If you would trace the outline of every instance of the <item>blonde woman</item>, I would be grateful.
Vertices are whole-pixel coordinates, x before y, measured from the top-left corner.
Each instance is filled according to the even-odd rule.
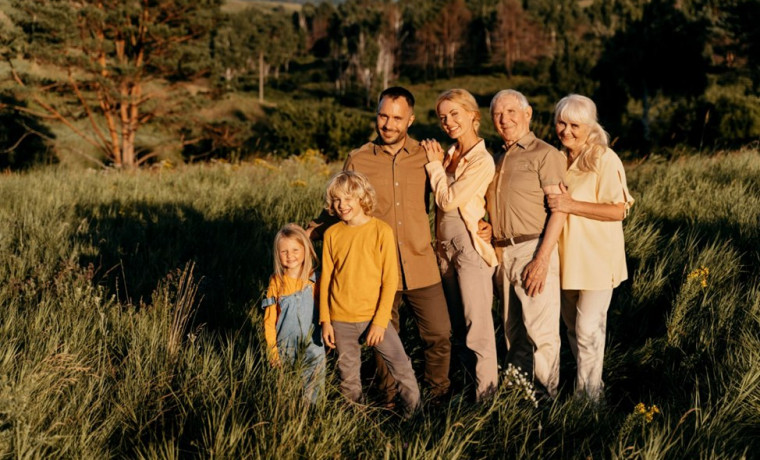
[[[478,132],[480,117],[477,103],[470,93],[462,89],[452,89],[440,94],[435,108],[443,130],[455,142],[446,153],[435,139],[422,141],[428,160],[427,169],[437,205],[436,223],[437,252],[453,333],[452,343],[468,373],[475,376],[475,394],[478,401],[491,396],[496,389],[498,377],[494,325],[491,312],[493,297],[492,277],[497,261],[493,247],[477,235],[478,223],[485,215],[485,194],[495,172],[494,162]]]
[[[634,201],[627,188],[625,172],[621,160],[608,145],[608,136],[597,120],[597,111],[594,102],[585,96],[572,94],[560,100],[555,107],[555,128],[567,158],[568,168],[560,194],[548,195],[547,202],[552,211],[568,213],[568,217],[559,240],[561,276],[561,315],[567,327],[570,345],[577,362],[576,391],[597,402],[601,398],[603,389],[602,373],[606,328],[606,317],[614,288],[627,278],[622,223]]]

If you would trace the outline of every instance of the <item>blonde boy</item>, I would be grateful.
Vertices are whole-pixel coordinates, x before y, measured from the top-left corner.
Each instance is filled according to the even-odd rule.
[[[395,239],[391,228],[381,220],[370,216],[376,202],[374,190],[363,173],[344,171],[337,174],[329,183],[326,193],[326,208],[330,214],[338,216],[342,220],[324,233],[319,307],[323,338],[326,346],[337,349],[341,391],[349,400],[362,401],[360,374],[362,340],[367,346],[375,347],[383,358],[396,381],[407,415],[417,409],[420,399],[420,393],[411,363],[394,328],[388,327],[399,278]]]

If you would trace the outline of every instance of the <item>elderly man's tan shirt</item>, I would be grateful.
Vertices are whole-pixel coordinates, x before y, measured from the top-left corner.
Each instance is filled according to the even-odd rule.
[[[507,149],[496,161],[496,172],[486,194],[487,209],[493,229],[493,237],[497,239],[509,238],[543,233],[548,214],[545,204],[543,187],[557,185],[564,180],[566,159],[556,148],[537,138],[531,131]]]
[[[387,223],[393,229],[398,248],[399,272],[401,277],[399,288],[410,289],[424,288],[440,282],[440,273],[432,246],[428,208],[430,191],[425,166],[427,162],[426,154],[418,141],[407,137],[404,147],[394,156],[383,151],[381,146],[371,142],[364,145],[350,153],[344,165],[344,170],[351,170],[363,173],[375,189],[377,202],[373,215]]]

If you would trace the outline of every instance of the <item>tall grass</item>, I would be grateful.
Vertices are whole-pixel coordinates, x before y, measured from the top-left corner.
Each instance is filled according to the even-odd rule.
[[[337,165],[327,165],[314,155],[283,161],[162,168],[132,173],[48,169],[0,177],[0,419],[0,451],[4,456],[30,458],[476,458],[750,458],[760,446],[760,287],[759,278],[760,153],[748,151],[668,162],[653,160],[628,168],[629,185],[637,201],[625,226],[631,279],[616,290],[610,311],[605,365],[606,399],[602,406],[572,398],[573,362],[564,348],[560,397],[534,408],[517,389],[503,385],[490,403],[474,405],[459,395],[440,407],[426,403],[420,413],[408,420],[381,409],[343,402],[330,375],[326,396],[313,407],[302,401],[299,368],[270,369],[263,354],[261,314],[257,306],[271,268],[271,241],[278,227],[289,221],[305,223],[320,210],[323,186]],[[419,343],[410,334],[404,338],[419,371],[422,358]]]

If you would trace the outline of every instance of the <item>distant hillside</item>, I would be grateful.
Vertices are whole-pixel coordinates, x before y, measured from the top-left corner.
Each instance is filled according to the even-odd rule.
[[[224,5],[222,7],[222,11],[229,13],[233,13],[239,11],[252,7],[269,8],[281,7],[287,10],[299,10],[304,2],[281,1],[271,0],[273,1],[250,0],[226,0]]]
[[[304,4],[308,2],[315,4],[323,3],[321,1],[329,1],[335,4],[340,4],[344,2],[344,0],[226,0],[223,10],[228,11],[235,11],[246,8],[255,4],[268,7],[281,6],[287,9],[299,9]]]

